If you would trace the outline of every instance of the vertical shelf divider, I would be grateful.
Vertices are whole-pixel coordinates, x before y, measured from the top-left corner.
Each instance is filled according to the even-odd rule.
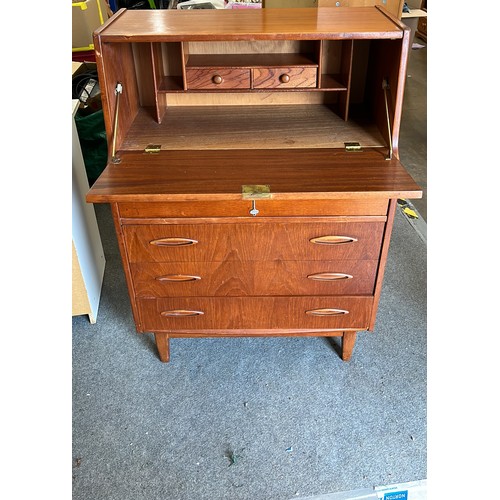
[[[320,88],[322,87],[322,82],[323,64],[322,60],[323,56],[323,46],[325,42],[324,40],[319,40],[319,41],[316,46],[316,56],[318,64],[317,79],[317,87]]]
[[[181,42],[181,53],[182,75],[182,79],[183,89],[187,91],[187,89],[186,67],[189,56],[189,46],[188,42]]]
[[[151,43],[151,57],[153,73],[153,77],[155,96],[156,118],[158,123],[161,124],[162,118],[166,110],[167,105],[166,100],[166,95],[158,92],[161,85],[164,73],[163,68],[163,63],[162,52],[160,43]]]
[[[342,43],[342,52],[340,70],[340,75],[342,83],[344,83],[347,88],[346,92],[340,92],[339,99],[339,112],[341,117],[346,121],[348,120],[351,83],[353,56],[353,40],[344,40]]]

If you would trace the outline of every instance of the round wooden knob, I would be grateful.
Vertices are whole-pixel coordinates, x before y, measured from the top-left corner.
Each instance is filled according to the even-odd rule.
[[[290,80],[290,76],[286,74],[282,74],[279,78],[280,82],[283,83],[288,83]]]
[[[217,84],[221,84],[223,82],[223,78],[219,75],[214,75],[212,79],[213,83]]]

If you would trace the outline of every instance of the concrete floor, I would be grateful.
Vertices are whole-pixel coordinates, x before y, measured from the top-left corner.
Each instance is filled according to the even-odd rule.
[[[422,218],[427,222],[427,43],[415,36],[414,42],[426,47],[412,50],[409,56],[400,134],[399,147],[400,160],[410,174],[423,190],[423,198],[416,200],[410,200]]]

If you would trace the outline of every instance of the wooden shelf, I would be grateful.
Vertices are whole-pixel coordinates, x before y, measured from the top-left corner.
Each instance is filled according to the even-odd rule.
[[[387,147],[375,124],[367,124],[365,120],[352,119],[346,122],[327,106],[320,105],[275,106],[171,106],[159,125],[152,114],[141,108],[122,146],[122,150],[143,150],[149,144],[161,144],[163,149],[176,150],[213,149],[250,149],[315,148],[344,148],[344,142],[358,141],[362,147]]]

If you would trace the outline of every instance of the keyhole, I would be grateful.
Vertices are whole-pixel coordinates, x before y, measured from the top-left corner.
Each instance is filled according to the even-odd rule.
[[[252,200],[252,208],[249,212],[252,216],[256,216],[259,212],[260,211],[256,208],[256,204],[255,200]]]

